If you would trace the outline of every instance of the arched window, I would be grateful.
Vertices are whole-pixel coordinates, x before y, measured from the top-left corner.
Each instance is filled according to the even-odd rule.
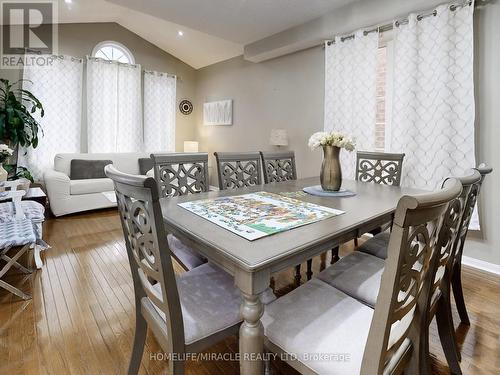
[[[103,41],[96,45],[92,53],[93,57],[100,58],[106,60],[110,60],[117,61],[123,63],[134,64],[135,62],[134,58],[131,52],[123,45],[117,42],[111,41]]]

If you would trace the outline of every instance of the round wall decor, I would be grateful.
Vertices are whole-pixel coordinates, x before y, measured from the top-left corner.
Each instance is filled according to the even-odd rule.
[[[187,115],[191,114],[193,110],[193,105],[189,100],[185,99],[179,103],[179,109],[182,114]]]

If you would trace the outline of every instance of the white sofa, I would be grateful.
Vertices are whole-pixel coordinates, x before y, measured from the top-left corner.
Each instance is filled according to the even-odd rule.
[[[149,158],[150,153],[111,153],[81,154],[73,153],[71,154],[56,154],[54,161],[54,169],[48,170],[44,173],[44,180],[52,212],[56,216],[60,216],[72,213],[116,206],[116,202],[112,201],[102,193],[114,191],[113,183],[111,179],[105,178],[78,180],[71,180],[70,176],[71,160],[75,159],[92,160],[111,160],[116,168],[123,172],[133,174],[140,174],[138,158]]]

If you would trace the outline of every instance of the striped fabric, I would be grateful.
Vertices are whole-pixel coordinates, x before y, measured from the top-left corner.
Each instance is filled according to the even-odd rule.
[[[37,242],[31,219],[23,219],[21,220],[12,221],[4,222],[0,222],[0,249],[1,249],[13,246],[20,246]]]

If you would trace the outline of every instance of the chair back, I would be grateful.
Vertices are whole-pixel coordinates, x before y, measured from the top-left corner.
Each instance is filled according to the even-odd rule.
[[[111,165],[106,165],[105,170],[106,176],[113,180],[117,199],[117,203],[121,221],[133,280],[136,308],[137,313],[142,313],[155,333],[161,332],[161,336],[169,338],[166,344],[168,349],[162,346],[164,350],[173,351],[184,346],[184,329],[180,303],[175,276],[163,223],[157,184],[153,177],[126,174],[119,171]]]
[[[440,287],[444,279],[450,277],[457,249],[457,244],[460,239],[460,234],[462,231],[463,219],[467,209],[467,203],[471,198],[471,194],[474,194],[475,186],[480,183],[481,177],[480,173],[475,170],[471,175],[455,178],[462,184],[462,191],[459,197],[455,199],[451,202],[447,211],[444,216],[443,224],[441,228],[439,240],[439,252],[435,270],[436,276],[432,286],[430,303],[434,305],[437,301],[437,295],[441,292]],[[430,311],[434,310],[432,305]],[[448,179],[443,184],[447,184]]]
[[[455,242],[454,257],[455,262],[461,262],[463,250],[468,232],[469,225],[474,212],[479,194],[486,175],[492,172],[493,169],[482,163],[479,167],[475,168],[476,173],[469,177],[475,181],[470,184],[467,194],[464,206],[464,212],[461,220],[459,234]]]
[[[235,153],[221,153],[215,152],[214,154],[216,158],[219,186],[220,190],[232,189],[260,185],[262,184],[261,167],[261,158],[259,152]]]
[[[364,182],[373,182],[387,185],[400,186],[401,180],[403,160],[406,154],[359,151],[357,152],[356,169],[356,180]]]
[[[261,156],[265,183],[289,181],[297,179],[295,159],[295,155],[293,151],[277,152],[264,152],[260,151]]]
[[[158,189],[161,197],[169,197],[185,195],[195,193],[206,192],[209,190],[208,175],[208,153],[172,153],[168,154],[150,154],[154,164],[154,175],[158,185]]]
[[[428,302],[431,286],[435,277],[433,263],[437,259],[440,229],[451,202],[459,197],[462,188],[459,180],[448,180],[443,189],[436,192],[412,196],[403,196],[397,206],[388,248],[388,255],[382,277],[380,291],[378,296],[363,358],[362,374],[393,372],[400,372],[402,366],[408,365],[407,361],[420,357],[421,331],[426,328],[426,314],[421,313],[429,308]]]

